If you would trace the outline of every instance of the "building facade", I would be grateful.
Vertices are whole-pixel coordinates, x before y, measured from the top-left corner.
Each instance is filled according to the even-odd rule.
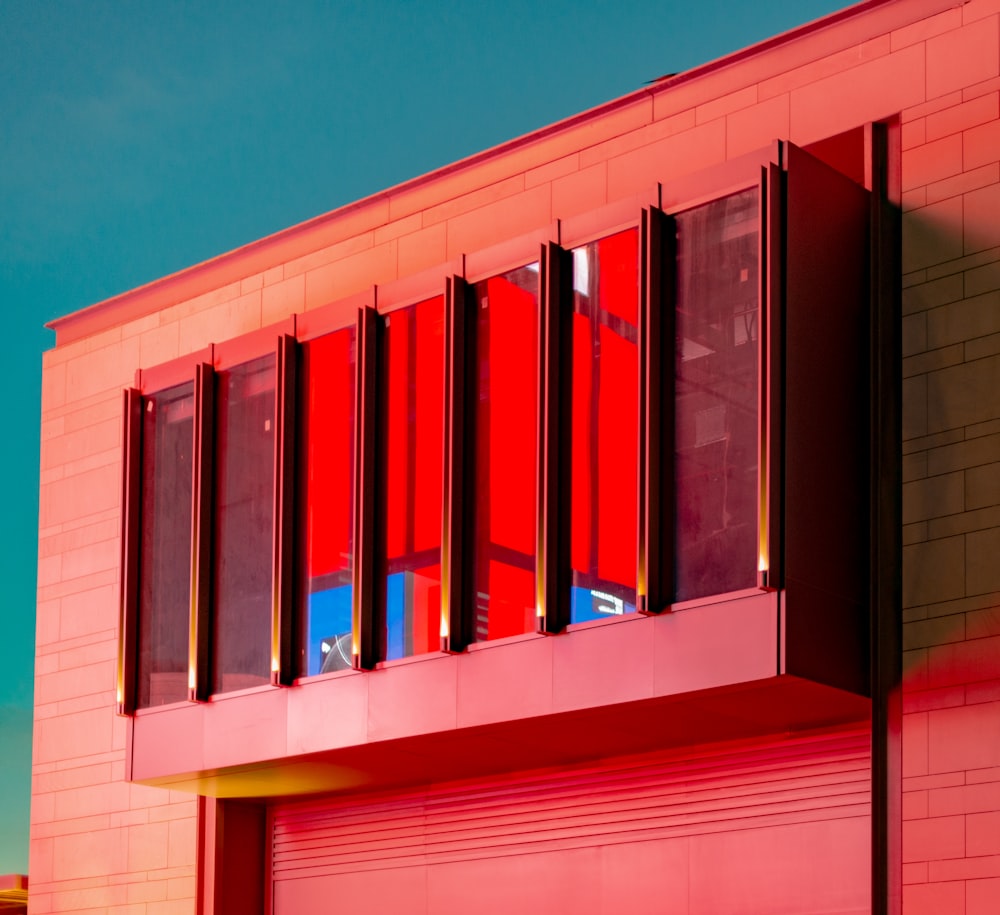
[[[30,911],[303,914],[359,905],[391,912],[770,913],[991,913],[1000,898],[1000,183],[1000,4],[993,0],[876,0],[831,16],[54,322],[56,345],[44,358]]]

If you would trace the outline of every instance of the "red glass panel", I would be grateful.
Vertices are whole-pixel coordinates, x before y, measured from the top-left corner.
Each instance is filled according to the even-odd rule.
[[[758,343],[759,321],[759,206],[757,189],[750,189],[677,215],[677,258],[675,486],[677,560],[675,578],[677,601],[752,587],[756,584],[757,549]]]
[[[635,588],[636,574],[636,543],[633,534],[637,528],[637,463],[638,459],[637,412],[638,346],[603,325],[600,330],[602,370],[598,410],[600,437],[598,448],[598,518],[613,519],[620,536],[597,536],[597,572],[600,579],[618,582]],[[601,442],[613,442],[613,447],[602,447]]]
[[[484,638],[495,639],[534,631],[536,625],[535,606],[535,569],[527,570],[506,562],[490,561],[488,565],[488,576],[486,580],[489,598],[488,614],[484,618],[477,615],[477,636],[484,622],[487,630]]]
[[[216,378],[216,427],[213,562],[213,692],[226,692],[270,682],[270,667],[275,435],[275,356],[271,354],[227,370],[219,371]]]
[[[443,295],[387,315],[383,340],[384,433],[382,437],[385,499],[384,512],[385,560],[385,657],[391,658],[438,649],[440,637],[440,551],[442,520],[444,339],[443,334]]]
[[[140,573],[138,623],[138,684],[137,707],[144,708],[187,699],[191,553],[193,422],[193,383],[187,383],[145,397],[142,433],[142,472]]]
[[[572,326],[571,471],[571,535],[570,548],[572,572],[571,622],[634,610],[636,579],[638,388],[638,230],[631,229],[574,250],[574,312]]]
[[[303,558],[299,591],[299,674],[308,675],[349,666],[351,651],[351,621],[355,380],[355,333],[352,327],[307,342],[302,346],[301,379],[302,401],[300,443],[303,461],[300,482],[301,539]]]
[[[474,589],[476,604],[475,639],[482,640],[533,631],[535,624],[534,593],[537,444],[537,328],[538,266],[532,265],[479,283],[474,287],[477,304],[478,392],[474,421],[475,437],[474,467],[476,494],[474,557]]]

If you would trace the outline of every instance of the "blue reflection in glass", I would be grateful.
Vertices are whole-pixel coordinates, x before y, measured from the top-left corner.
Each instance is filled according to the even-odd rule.
[[[390,660],[403,657],[405,653],[405,646],[404,641],[406,629],[406,571],[387,575],[386,610],[386,659]]]
[[[307,675],[312,675],[351,668],[352,630],[351,610],[352,584],[341,586],[311,593],[308,597],[307,666]]]
[[[614,594],[584,587],[572,586],[571,591],[570,623],[576,623],[590,621],[635,612],[635,605]]]

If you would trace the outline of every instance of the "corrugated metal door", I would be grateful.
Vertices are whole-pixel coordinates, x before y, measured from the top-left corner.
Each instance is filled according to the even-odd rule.
[[[332,799],[281,805],[272,809],[274,915],[367,910],[390,913],[572,913],[578,915],[617,913],[860,913],[869,911],[869,742],[865,732],[838,733],[759,744],[698,756],[614,760],[558,773],[513,775],[480,782],[350,800]]]

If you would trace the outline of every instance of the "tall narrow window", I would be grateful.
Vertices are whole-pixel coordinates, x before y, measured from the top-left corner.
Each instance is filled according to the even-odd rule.
[[[571,466],[571,623],[634,611],[637,561],[638,333],[638,230],[631,229],[573,250],[574,309],[572,331]]]
[[[142,440],[141,529],[139,584],[138,639],[139,646],[137,706],[143,708],[187,700],[189,615],[190,611],[192,472],[194,403],[193,384],[188,382],[143,398]]]
[[[302,348],[301,470],[299,499],[301,555],[298,595],[299,649],[299,675],[310,675],[351,668],[352,543],[355,364],[355,329],[347,328],[306,342]]]
[[[474,462],[476,505],[473,552],[475,616],[472,636],[479,641],[535,631],[535,535],[537,451],[538,352],[537,339],[539,272],[537,263],[475,284],[474,291],[477,307],[477,397],[474,412]]]
[[[383,376],[384,403],[382,444],[385,575],[383,579],[384,621],[384,658],[390,659],[439,650],[441,623],[441,557],[443,444],[444,299],[440,296],[393,312],[385,317]]]
[[[270,666],[275,436],[275,355],[271,354],[217,373],[213,555],[213,618],[212,622],[213,692],[225,692],[270,683]]]
[[[755,586],[757,564],[757,500],[759,280],[759,192],[751,189],[678,214],[675,378],[676,402],[675,422],[676,600],[686,600]]]

